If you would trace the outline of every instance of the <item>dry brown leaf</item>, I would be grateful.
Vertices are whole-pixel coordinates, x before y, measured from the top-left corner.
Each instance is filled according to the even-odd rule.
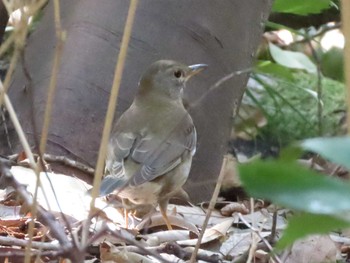
[[[87,195],[87,189],[92,187],[80,179],[60,174],[50,173],[40,173],[41,188],[39,188],[37,200],[40,205],[44,208],[51,211],[60,212],[60,207],[63,213],[77,220],[82,220],[86,219],[90,208],[90,203],[91,197]],[[34,194],[36,186],[37,178],[34,172],[30,169],[18,166],[14,166],[10,169],[16,180],[27,186],[27,190],[31,193]],[[54,189],[51,188],[53,184]]]
[[[204,211],[203,208],[196,206],[191,207],[187,206],[181,206],[177,205],[176,207],[178,214],[182,215],[184,219],[188,222],[193,224],[197,226],[202,226],[203,223],[206,215],[205,209]],[[227,220],[227,217],[222,216],[220,212],[221,211],[213,210],[211,214],[208,224],[209,227],[213,226]],[[169,207],[171,207],[170,204]]]
[[[152,263],[153,261],[147,257],[138,254],[133,252],[129,252],[122,248],[118,248],[109,242],[102,242],[100,246],[100,254],[101,262],[104,263],[141,263],[139,262],[146,263]]]
[[[162,231],[140,236],[147,241],[145,242],[150,246],[157,246],[163,243],[168,242],[172,242],[177,241],[191,239],[190,234],[191,232],[187,230],[168,230],[166,231]]]
[[[163,258],[169,262],[184,263],[185,263],[187,262],[183,260],[175,256],[175,255],[163,253],[160,253],[160,254]],[[152,263],[164,263],[152,257],[149,257],[153,259]]]
[[[230,216],[235,213],[247,214],[249,213],[249,209],[244,205],[246,204],[236,202],[232,202],[223,207],[220,211],[223,216]]]
[[[138,225],[136,227],[137,230],[142,230],[144,229],[157,227],[161,226],[165,226],[165,222],[164,219],[160,213],[156,213],[147,218],[146,218]],[[170,214],[169,213],[168,218],[169,220],[172,225],[172,226],[176,226],[193,232],[193,233],[198,234],[198,230],[196,226],[183,218]]]
[[[231,227],[234,220],[235,219],[231,218],[225,221],[218,224],[212,227],[213,228],[206,229],[203,238],[201,242],[201,244],[207,243],[214,240],[219,239],[225,236],[227,232]],[[188,240],[185,240],[176,242],[180,245],[187,245],[192,246],[196,244],[198,239],[192,239]]]
[[[252,231],[249,229],[242,230],[240,229],[234,229],[234,231],[229,234],[229,238],[223,242],[223,243],[220,248],[220,252],[225,256],[229,255],[233,257],[236,257],[242,254],[248,250],[252,243]],[[271,232],[260,232],[260,236],[264,237],[268,236]]]
[[[209,258],[211,257],[214,258],[214,257],[220,259],[218,260],[222,260],[223,258],[223,257],[220,253],[215,251],[215,252],[208,250],[203,249],[199,249],[197,254],[204,255]],[[193,253],[195,248],[193,247],[184,247],[183,250],[189,252],[189,253]],[[222,261],[218,261],[220,262]]]
[[[222,163],[226,166],[221,168],[224,173],[224,178],[222,184],[222,188],[223,190],[235,187],[239,187],[242,185],[239,177],[236,165],[237,165],[237,161],[235,157],[230,154],[226,154],[224,158],[226,158],[227,161]]]
[[[268,261],[270,258],[270,253],[267,252],[263,250],[260,249],[255,251],[254,256],[256,260],[260,260],[257,262],[270,262]]]
[[[315,263],[336,262],[337,252],[338,254],[338,249],[333,240],[327,235],[313,235],[303,239],[295,242],[292,247],[290,253],[286,259],[284,263],[307,263],[311,262]]]
[[[265,208],[264,208],[260,210],[253,213],[250,213],[242,216],[247,222],[251,224],[255,221],[256,226],[259,228],[266,230],[271,230],[272,227],[273,217],[272,213],[269,213],[267,209]],[[277,230],[281,230],[285,228],[286,226],[286,219],[280,215],[278,215],[277,218],[277,222],[276,226]],[[235,220],[236,218],[235,223],[240,223],[239,217],[235,215],[234,214]]]

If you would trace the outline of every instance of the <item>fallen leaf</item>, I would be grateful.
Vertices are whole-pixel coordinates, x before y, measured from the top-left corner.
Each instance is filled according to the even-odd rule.
[[[172,242],[177,241],[190,239],[190,231],[186,230],[169,230],[165,231],[162,231],[149,234],[145,235],[141,235],[139,236],[146,240],[146,243],[150,246],[157,246],[163,243],[168,242]]]
[[[226,216],[230,216],[235,213],[247,214],[249,213],[249,209],[242,203],[234,202],[232,202],[223,207],[220,211],[222,215]]]
[[[218,239],[226,235],[227,232],[230,228],[235,219],[231,218],[225,221],[220,223],[216,225],[211,228],[205,230],[205,232],[201,241],[201,244],[207,243],[214,240]],[[191,240],[178,241],[177,243],[180,245],[189,245],[191,246],[196,244],[198,239],[189,239]]]
[[[147,218],[138,225],[136,227],[137,230],[141,230],[143,229],[157,227],[161,226],[165,226],[165,222],[164,219],[160,213],[155,213],[149,218]],[[196,226],[183,218],[173,215],[169,214],[168,216],[169,222],[170,222],[172,226],[176,226],[193,232],[193,233],[198,234],[198,230]]]
[[[38,191],[37,199],[38,203],[44,208],[51,211],[60,212],[72,217],[79,221],[86,219],[90,208],[90,202],[91,198],[87,193],[87,189],[91,188],[90,185],[79,179],[61,174],[40,172],[40,176],[41,186]],[[16,180],[27,186],[27,189],[33,196],[36,188],[37,177],[32,169],[16,166],[12,166],[11,171]]]
[[[333,240],[327,235],[313,235],[303,239],[295,242],[292,247],[291,251],[286,260],[285,263],[307,263],[311,262],[315,263],[336,262],[336,258],[338,250]]]

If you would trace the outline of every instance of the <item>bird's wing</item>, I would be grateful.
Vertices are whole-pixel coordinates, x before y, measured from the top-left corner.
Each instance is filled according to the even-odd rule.
[[[137,162],[142,164],[140,170],[135,173],[130,183],[132,185],[139,185],[147,181],[151,181],[159,176],[164,174],[176,167],[181,163],[184,152],[193,155],[195,151],[197,138],[196,131],[191,118],[187,113],[181,120],[170,129],[168,133],[162,136],[164,138],[158,138],[147,135],[136,142],[132,151],[131,154],[132,159]]]
[[[136,139],[136,135],[131,132],[119,132],[112,137],[108,146],[106,162],[105,172],[107,176],[103,178],[100,188],[100,195],[106,195],[112,193],[115,189],[123,187],[129,179],[125,177],[124,164],[124,159],[128,157]]]

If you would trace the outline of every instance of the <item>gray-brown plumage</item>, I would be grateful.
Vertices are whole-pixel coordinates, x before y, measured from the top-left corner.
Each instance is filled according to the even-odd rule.
[[[120,118],[113,129],[109,144],[106,162],[106,176],[102,182],[100,191],[103,196],[114,192],[123,199],[124,203],[132,206],[143,205],[160,205],[160,210],[169,229],[171,228],[166,212],[169,199],[174,196],[184,194],[182,187],[186,181],[190,170],[192,159],[196,149],[196,131],[192,119],[184,107],[182,100],[183,90],[188,79],[207,66],[202,64],[187,66],[177,62],[168,60],[161,60],[152,64],[146,71],[140,80],[138,92],[131,106]]]

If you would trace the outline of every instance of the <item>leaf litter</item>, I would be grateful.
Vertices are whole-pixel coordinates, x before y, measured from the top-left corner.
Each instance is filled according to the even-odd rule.
[[[90,237],[96,235],[103,229],[108,229],[107,233],[96,238],[88,247],[89,254],[86,258],[86,262],[100,258],[102,262],[163,262],[184,262],[188,260],[193,251],[206,214],[206,206],[169,205],[169,217],[174,226],[174,230],[168,231],[158,210],[146,218],[133,217],[127,230],[121,208],[107,204],[103,198],[97,200],[99,216],[94,219],[90,228]],[[255,207],[255,211],[251,211],[247,202],[218,202],[218,208],[213,211],[203,238],[196,262],[234,262],[245,256],[251,247],[253,240],[253,235],[259,231],[258,243],[263,239],[268,240],[273,227],[276,228],[278,238],[286,225],[286,215],[289,211],[281,208],[277,214],[276,226],[273,225],[273,209],[257,200]],[[73,234],[78,235],[89,211],[91,198],[86,192],[91,186],[79,179],[61,174],[51,173],[40,173],[41,186],[37,195],[37,201],[39,205],[52,213],[62,224],[66,224],[62,215],[69,219],[70,226],[66,228],[70,241]],[[13,238],[28,241],[27,224],[29,216],[23,202],[7,189],[0,192],[1,201],[0,208],[0,244],[18,249],[17,241],[11,245],[5,243],[4,238]],[[314,258],[315,262],[321,262],[332,259],[339,258],[339,251],[336,247],[342,245],[344,251],[350,241],[339,238],[325,238],[307,239],[289,249],[287,253],[279,253],[289,263],[303,261],[295,261],[295,253],[306,259],[310,252],[309,245],[313,248],[318,245],[320,249],[325,246],[330,249],[323,249],[324,255],[318,250],[318,255],[323,261]],[[37,178],[32,169],[15,166],[11,170],[17,180],[26,186],[27,190],[34,196]],[[45,252],[57,250],[57,240],[50,235],[50,229],[42,224],[39,217],[35,223],[34,240],[54,246],[44,249]],[[271,251],[264,249],[258,249],[254,252],[255,262],[265,262],[270,259]],[[42,258],[45,263],[50,257]],[[111,231],[119,234],[110,234]]]

